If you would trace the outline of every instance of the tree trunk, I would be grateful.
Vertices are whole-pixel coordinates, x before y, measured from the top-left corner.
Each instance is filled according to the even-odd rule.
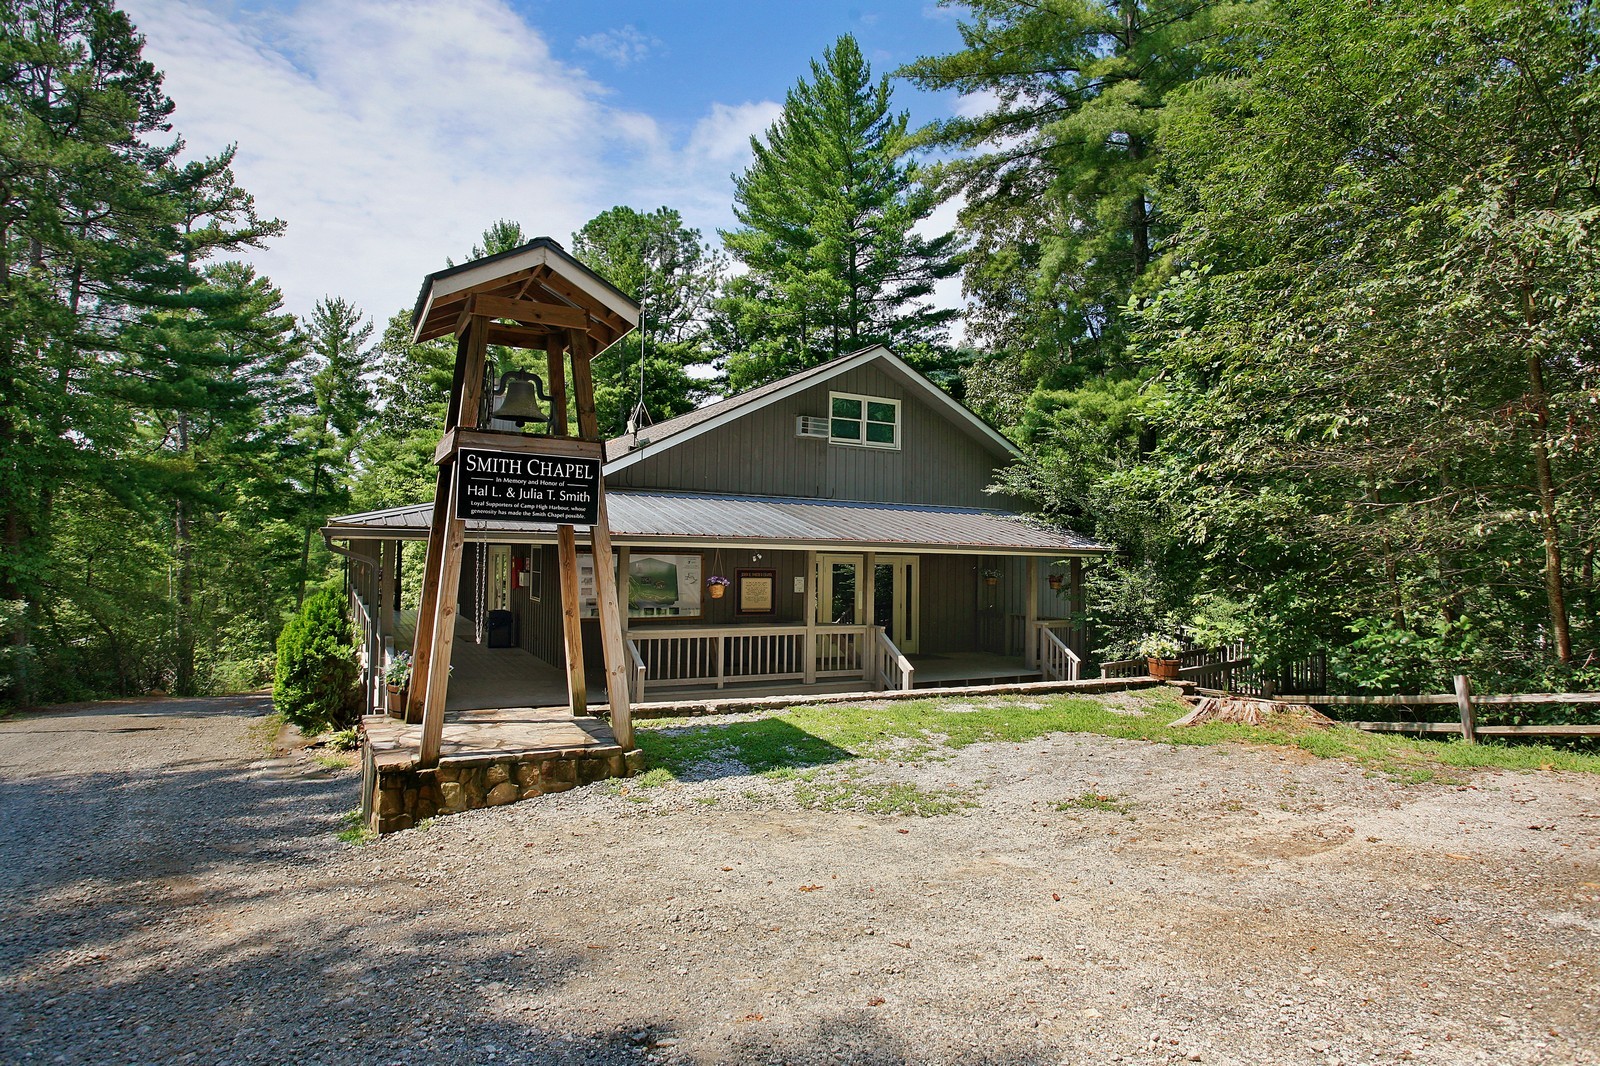
[[[193,597],[192,538],[189,512],[186,501],[180,495],[175,502],[175,552],[177,568],[176,583],[174,693],[181,696],[192,695],[194,682],[194,631],[192,615]],[[189,421],[187,415],[180,415],[178,421],[178,442],[180,455],[187,455],[189,450]]]
[[[1536,346],[1527,357],[1530,404],[1535,414],[1536,428],[1533,444],[1533,457],[1539,508],[1539,521],[1545,549],[1544,579],[1551,629],[1559,660],[1566,665],[1572,662],[1572,650],[1561,568],[1560,530],[1557,513],[1555,487],[1547,440],[1549,421],[1548,397],[1543,382],[1542,360]],[[1522,285],[1522,297],[1525,321],[1532,335],[1534,323],[1533,295],[1526,283]]]
[[[296,606],[297,611],[303,606],[306,583],[308,579],[309,557],[311,540],[315,523],[314,519],[308,523],[305,531],[300,568],[300,575]],[[320,460],[314,460],[313,480],[309,502],[314,514],[317,497],[320,469]]]

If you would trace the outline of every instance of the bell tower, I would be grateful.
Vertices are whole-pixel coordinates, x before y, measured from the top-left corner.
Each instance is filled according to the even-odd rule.
[[[457,346],[451,394],[442,439],[436,451],[436,486],[413,654],[413,677],[406,718],[422,724],[420,767],[438,765],[457,612],[456,601],[467,522],[488,530],[535,522],[556,524],[569,703],[574,716],[587,711],[578,564],[578,528],[588,529],[605,669],[605,688],[613,733],[624,750],[633,745],[622,622],[603,485],[604,444],[595,411],[592,358],[638,326],[638,304],[564,251],[556,241],[541,237],[517,248],[426,276],[412,318],[414,343],[454,334]],[[547,376],[511,369],[496,378],[486,358],[489,345],[544,352]]]

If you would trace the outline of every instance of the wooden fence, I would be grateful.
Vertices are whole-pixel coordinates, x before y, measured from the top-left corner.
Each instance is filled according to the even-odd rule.
[[[1315,695],[1327,691],[1326,657],[1319,653],[1266,674],[1258,667],[1243,641],[1230,644],[1211,648],[1189,647],[1180,653],[1178,677],[1201,688],[1260,698],[1277,698],[1283,694]],[[1146,658],[1137,658],[1099,663],[1101,677],[1130,677],[1147,675],[1148,671]]]
[[[1276,702],[1330,707],[1409,706],[1454,705],[1459,713],[1459,722],[1385,721],[1342,721],[1347,725],[1373,732],[1410,732],[1460,734],[1468,743],[1475,743],[1481,737],[1600,737],[1600,724],[1575,723],[1535,725],[1478,725],[1478,709],[1535,705],[1600,705],[1600,692],[1478,695],[1473,693],[1470,679],[1464,675],[1456,675],[1454,693],[1381,696],[1280,695],[1272,697]]]

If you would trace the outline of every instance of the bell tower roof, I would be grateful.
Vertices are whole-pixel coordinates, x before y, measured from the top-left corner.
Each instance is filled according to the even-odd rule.
[[[425,276],[412,316],[413,343],[453,334],[470,298],[480,297],[476,304],[480,309],[494,305],[490,301],[504,298],[508,314],[493,317],[509,319],[530,330],[581,328],[591,336],[597,351],[607,347],[638,326],[639,303],[565,251],[558,242],[542,236],[510,250],[437,271]]]

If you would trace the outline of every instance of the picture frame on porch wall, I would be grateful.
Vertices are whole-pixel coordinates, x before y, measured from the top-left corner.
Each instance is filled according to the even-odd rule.
[[[660,553],[636,552],[630,558],[629,571],[620,594],[626,597],[628,618],[635,619],[693,620],[701,618],[703,613],[702,581],[704,574],[703,553]],[[593,619],[598,615],[593,558],[589,553],[578,553],[580,616]]]
[[[777,583],[777,569],[750,569],[735,570],[736,613],[742,615],[771,615],[776,613]]]

